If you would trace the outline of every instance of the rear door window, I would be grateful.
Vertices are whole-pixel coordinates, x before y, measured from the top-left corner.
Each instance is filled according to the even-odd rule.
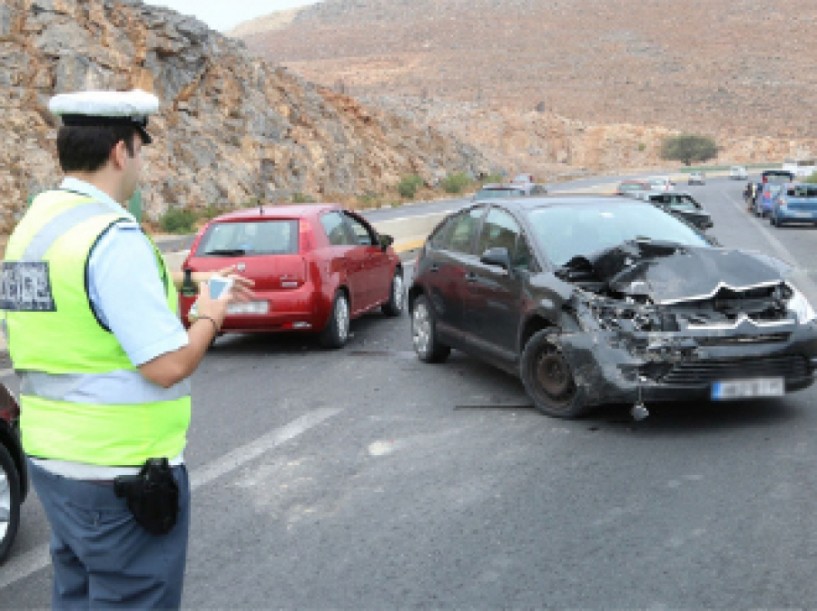
[[[206,232],[197,250],[199,255],[210,256],[284,254],[298,253],[298,221],[293,219],[276,219],[272,220],[214,223]]]
[[[802,198],[817,198],[817,185],[812,186],[810,185],[796,185],[798,186],[790,187],[787,191],[787,195],[791,197]]]
[[[474,239],[479,222],[485,210],[485,206],[478,206],[459,213],[449,218],[435,233],[430,242],[434,248],[471,254]]]
[[[520,231],[519,225],[509,213],[493,207],[488,213],[481,228],[477,251],[480,255],[490,248],[505,248],[510,258],[515,252],[516,239]]]

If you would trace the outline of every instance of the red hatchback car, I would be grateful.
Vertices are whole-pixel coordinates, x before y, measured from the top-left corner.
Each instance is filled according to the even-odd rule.
[[[405,307],[402,263],[391,246],[393,237],[380,234],[360,215],[330,204],[262,206],[230,213],[215,218],[200,230],[183,265],[183,269],[193,272],[217,270],[235,264],[238,273],[254,281],[255,300],[231,304],[222,329],[223,333],[276,332],[297,331],[319,333],[321,342],[325,347],[340,348],[348,341],[350,320],[376,308],[391,316],[399,316]],[[180,306],[183,323],[189,325],[188,313],[196,297],[183,289]]]

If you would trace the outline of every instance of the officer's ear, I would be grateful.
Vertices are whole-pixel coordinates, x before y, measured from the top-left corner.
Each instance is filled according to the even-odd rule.
[[[125,166],[127,158],[134,156],[130,152],[130,148],[124,140],[118,140],[111,150],[109,158],[114,168],[119,169],[123,169]]]

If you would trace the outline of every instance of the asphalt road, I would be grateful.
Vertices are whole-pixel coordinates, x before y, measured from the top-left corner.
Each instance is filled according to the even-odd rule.
[[[353,338],[344,351],[323,351],[315,341],[300,337],[227,336],[219,339],[194,378],[194,417],[187,454],[194,490],[194,511],[184,604],[188,609],[569,608],[724,608],[814,607],[817,600],[815,499],[817,439],[816,389],[808,389],[782,399],[753,402],[651,406],[648,419],[634,423],[625,405],[606,407],[579,421],[552,420],[532,410],[519,381],[456,352],[445,365],[425,365],[412,355],[408,316],[393,320],[374,313],[352,324]],[[815,302],[814,250],[817,228],[774,229],[746,214],[739,196],[744,183],[712,178],[706,186],[688,188],[714,216],[714,233],[724,245],[750,247],[783,257],[802,269],[803,289]],[[0,609],[48,607],[47,528],[35,496],[24,507],[22,528],[10,561],[0,568]]]

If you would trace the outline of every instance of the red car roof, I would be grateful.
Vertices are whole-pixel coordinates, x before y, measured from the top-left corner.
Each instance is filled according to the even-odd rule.
[[[256,220],[274,218],[293,218],[316,217],[321,213],[328,210],[340,210],[342,206],[334,204],[319,203],[321,204],[296,204],[290,205],[266,204],[230,212],[220,215],[212,220],[217,222],[222,221]]]

